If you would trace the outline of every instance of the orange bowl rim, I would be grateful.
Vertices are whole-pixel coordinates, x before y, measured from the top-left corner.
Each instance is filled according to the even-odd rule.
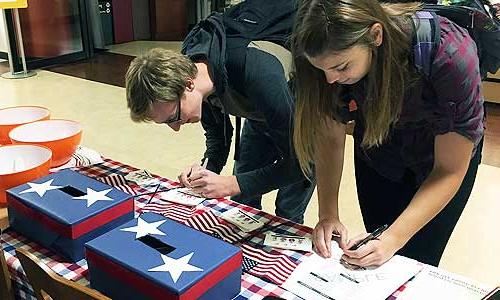
[[[9,138],[14,142],[35,144],[51,142],[55,142],[70,138],[76,136],[83,133],[83,127],[81,122],[67,119],[50,119],[48,120],[43,120],[32,122],[25,124],[23,124],[13,129],[9,132]],[[30,125],[36,123],[47,122],[51,122],[54,121],[66,121],[75,123],[79,125],[79,130],[72,135],[67,136],[57,139],[40,142],[26,141],[22,141],[13,139],[11,136],[12,132],[19,129],[20,128],[25,125]]]
[[[49,151],[50,155],[48,159],[42,162],[38,165],[32,168],[31,168],[17,172],[8,174],[0,174],[0,176],[6,176],[19,173],[26,172],[33,170],[47,163],[48,161],[50,165],[53,155],[53,151],[49,148],[45,146],[41,145],[29,144],[9,144],[7,145],[0,145],[0,148],[12,147],[27,146],[33,147],[44,148]]]
[[[52,112],[47,108],[42,106],[32,105],[20,105],[18,106],[12,106],[8,107],[0,108],[0,111],[16,108],[29,108],[27,107],[34,108],[39,108],[47,111],[47,116],[43,117],[43,118],[32,121],[20,123],[4,124],[0,124],[0,126],[17,126],[27,124],[34,122],[41,121],[45,118],[50,116]]]

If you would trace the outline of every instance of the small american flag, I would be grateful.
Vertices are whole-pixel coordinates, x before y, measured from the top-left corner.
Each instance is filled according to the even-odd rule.
[[[196,210],[196,207],[189,207],[179,204],[172,203],[161,199],[154,198],[151,202],[147,204],[142,208],[140,210],[141,213],[146,212],[151,212],[159,214],[179,222],[184,223],[187,219],[191,218]]]
[[[243,271],[250,274],[276,284],[281,285],[291,274],[299,264],[294,259],[280,252],[274,250],[266,251],[256,248],[244,243],[240,245],[243,252],[243,263],[242,265]],[[245,233],[232,224],[222,223],[220,219],[212,211],[208,211],[203,213],[195,215],[186,221],[186,225],[216,237],[230,243],[236,243],[243,239],[249,233]]]
[[[216,234],[221,237],[225,241],[231,243],[241,240],[244,236],[238,233],[239,230],[232,225],[222,223],[218,217],[211,211],[208,211],[203,213],[194,215],[194,216],[186,221],[186,225],[209,234]]]
[[[244,256],[242,262],[242,270],[247,273],[253,268],[259,264],[258,261],[253,260],[249,258],[246,256]]]
[[[278,285],[282,285],[292,273],[298,265],[293,259],[277,251],[272,250],[270,252],[259,249],[243,243],[241,246],[243,252],[244,270],[247,269],[246,272],[257,277],[268,280]]]
[[[131,195],[135,195],[136,194],[133,188],[128,185],[126,180],[124,176],[119,174],[114,174],[102,177],[97,177],[96,179],[104,183],[123,191]]]

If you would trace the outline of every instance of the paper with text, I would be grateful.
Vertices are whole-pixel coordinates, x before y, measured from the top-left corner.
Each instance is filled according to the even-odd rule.
[[[408,284],[402,293],[398,296],[398,300],[423,299],[442,299],[465,300],[480,299],[488,293],[493,287],[473,281],[465,277],[455,274],[446,271],[432,266],[426,265],[422,271],[410,282]]]
[[[332,242],[332,257],[327,259],[323,258],[316,254],[313,254],[299,265],[282,287],[295,294],[305,299],[337,300],[352,299],[366,299],[375,300],[379,299],[384,300],[422,269],[422,264],[414,260],[400,256],[395,256],[383,265],[377,268],[353,271],[346,268],[339,261],[343,253],[336,242]]]

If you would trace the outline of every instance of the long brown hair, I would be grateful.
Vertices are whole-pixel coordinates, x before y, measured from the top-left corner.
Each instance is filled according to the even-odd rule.
[[[310,164],[313,160],[316,141],[325,137],[326,125],[325,121],[332,117],[337,119],[337,107],[341,105],[340,101],[341,85],[328,83],[323,72],[311,65],[306,57],[315,57],[329,53],[342,51],[356,45],[367,47],[372,53],[372,64],[366,78],[366,97],[361,110],[365,121],[365,131],[362,143],[363,147],[379,146],[387,137],[391,125],[397,121],[401,112],[402,102],[413,72],[409,66],[410,48],[410,33],[404,28],[410,25],[412,15],[422,6],[418,3],[392,4],[381,4],[375,0],[303,0],[298,10],[292,37],[292,48],[297,98],[294,123],[294,145],[302,169],[306,174],[311,172]],[[374,23],[382,24],[383,31],[383,43],[376,47],[374,37],[370,30]]]

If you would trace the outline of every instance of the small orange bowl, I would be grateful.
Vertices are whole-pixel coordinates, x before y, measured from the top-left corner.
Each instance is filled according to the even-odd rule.
[[[13,129],[9,134],[9,136],[13,144],[32,144],[44,146],[52,150],[52,158],[51,167],[58,167],[68,162],[80,143],[82,135],[82,127],[80,123],[75,121],[55,119],[50,120],[39,121],[19,126]]]
[[[6,190],[44,176],[49,174],[50,163],[52,155],[51,150],[45,147],[33,145],[7,145],[0,147],[0,207],[6,205]]]
[[[46,108],[37,106],[15,106],[17,107],[12,107],[0,109],[0,145],[4,145],[12,143],[8,135],[11,130],[16,127],[25,124],[37,121],[49,119],[50,115],[50,111]]]

